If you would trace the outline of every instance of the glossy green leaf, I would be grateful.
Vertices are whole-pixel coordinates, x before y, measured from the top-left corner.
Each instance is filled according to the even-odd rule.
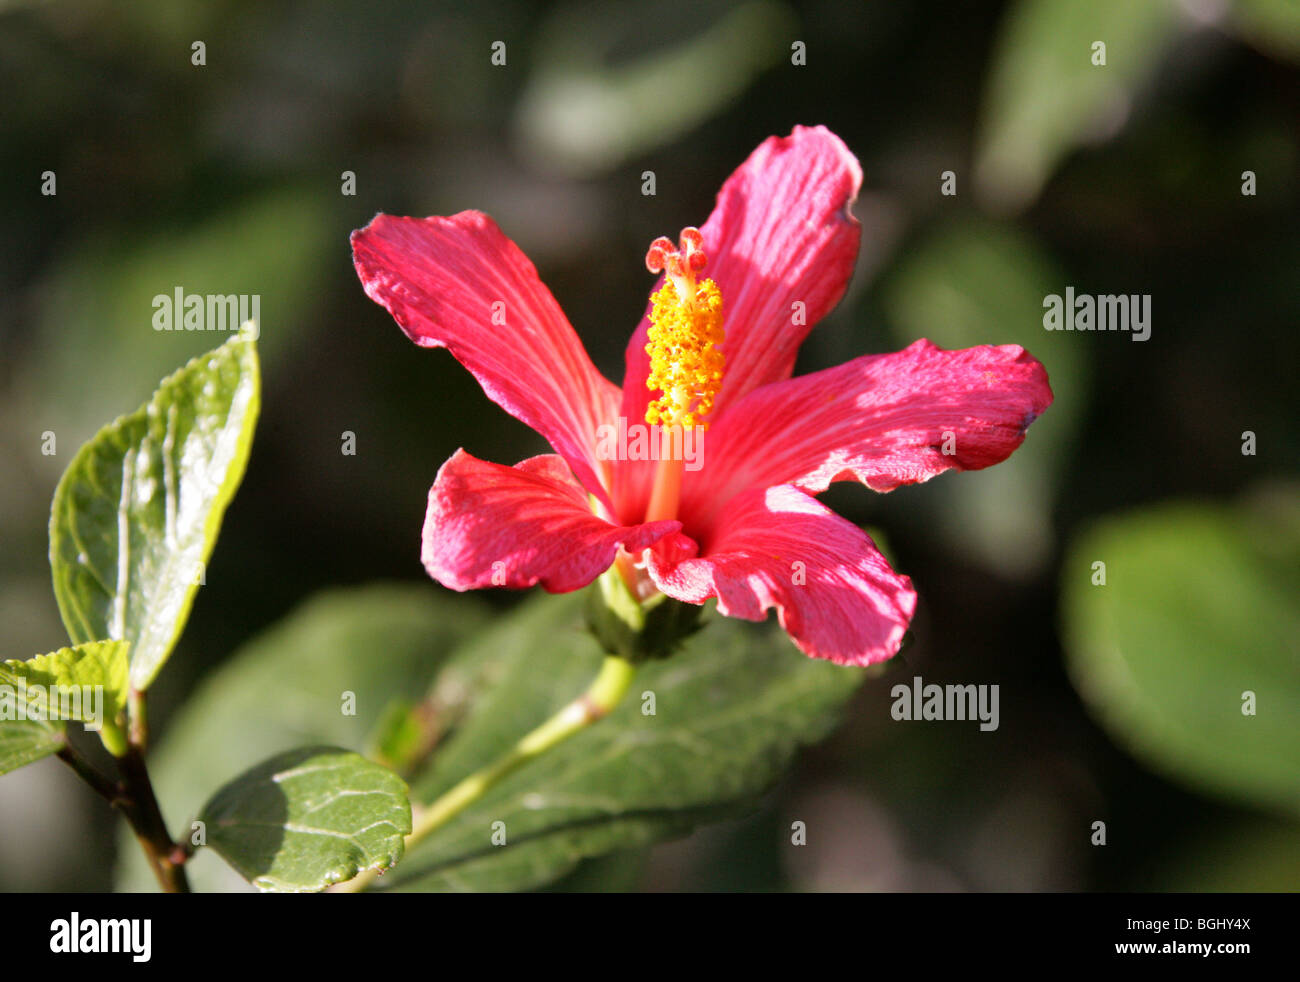
[[[1076,147],[1114,132],[1127,118],[1137,88],[1153,74],[1169,43],[1176,37],[1181,19],[1173,0],[1018,0],[1007,13],[992,58],[977,145],[976,180],[982,194],[994,205],[1016,209],[1034,198],[1062,158]],[[1105,44],[1105,65],[1095,65],[1093,44]]]
[[[824,737],[865,675],[860,671],[806,658],[772,625],[757,625],[716,617],[668,660],[645,663],[616,712],[512,774],[420,845],[379,885],[421,890],[516,890],[542,886],[573,870],[580,860],[686,833],[696,825],[745,811],[780,776],[800,746]],[[428,803],[468,774],[498,758],[512,743],[582,690],[598,670],[602,655],[594,641],[580,630],[582,598],[538,596],[466,647],[443,672],[489,672],[500,681],[474,704],[472,712],[414,787],[417,800]]]
[[[1075,542],[1062,569],[1065,633],[1071,676],[1087,703],[1116,740],[1149,766],[1194,787],[1292,813],[1300,813],[1300,621],[1294,599],[1300,591],[1300,535],[1283,521],[1262,522],[1248,513],[1223,507],[1174,502],[1102,521]],[[1104,571],[1105,585],[1093,585]]]
[[[56,597],[65,626],[74,644],[109,638],[131,641],[130,685],[143,691],[154,680],[181,633],[213,549],[223,514],[243,476],[259,408],[260,384],[255,341],[239,334],[214,351],[195,359],[167,379],[145,406],[105,427],[77,453],[55,491],[50,524],[50,557]]]
[[[62,649],[24,661],[12,660],[0,663],[0,703],[4,703],[10,693],[26,695],[23,715],[30,718],[80,722],[98,731],[109,751],[119,756],[125,751],[125,739],[122,731],[128,686],[128,642],[100,641]],[[0,704],[0,716],[13,716],[6,706]]]
[[[411,830],[411,814],[405,782],[387,769],[350,751],[321,747],[289,751],[264,762],[220,789],[202,810],[199,820],[205,824],[206,844],[261,890],[272,892],[311,892],[350,878],[363,870],[388,868],[402,857],[404,838]]]
[[[373,585],[322,592],[241,647],[218,669],[205,678],[170,723],[151,753],[150,770],[165,815],[174,823],[186,823],[212,791],[262,759],[294,746],[325,744],[368,752],[401,706],[421,706],[426,737],[436,742],[484,683],[461,673],[446,677],[441,688],[428,693],[429,681],[459,640],[484,623],[487,608],[477,596],[451,595],[429,583]],[[244,882],[216,857],[201,849],[188,866],[195,891],[206,892],[246,889]],[[135,891],[156,889],[139,849],[123,832],[118,887]]]

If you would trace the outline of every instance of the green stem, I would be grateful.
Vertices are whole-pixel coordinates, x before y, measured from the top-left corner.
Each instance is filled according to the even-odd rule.
[[[554,747],[572,735],[609,714],[627,691],[636,672],[636,666],[622,657],[610,655],[605,658],[600,671],[586,691],[517,742],[508,753],[490,765],[468,776],[451,788],[418,815],[405,842],[408,851],[481,797],[508,774]],[[334,888],[335,892],[360,892],[372,884],[381,871],[369,870]]]
[[[148,750],[149,733],[146,698],[143,692],[132,687],[128,691],[128,740],[129,744],[139,749],[142,755]]]

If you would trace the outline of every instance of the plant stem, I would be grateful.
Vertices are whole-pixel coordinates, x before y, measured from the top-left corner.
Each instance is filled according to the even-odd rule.
[[[114,782],[103,776],[70,744],[65,744],[56,754],[126,819],[141,847],[162,889],[170,893],[190,893],[184,864],[190,856],[187,849],[171,840],[146,767],[143,746],[138,740],[147,740],[147,728],[144,724],[144,695],[133,691],[130,703],[131,720],[128,729],[128,742],[124,753],[116,757],[120,779]]]
[[[121,786],[102,776],[71,744],[66,744],[55,754],[67,764],[89,785],[113,807],[118,807],[122,794]]]
[[[143,692],[131,687],[128,693],[128,709],[129,725],[128,740],[130,744],[138,748],[141,754],[147,752],[149,737],[147,710],[145,696]]]
[[[188,856],[186,850],[171,840],[149,777],[142,752],[136,745],[130,745],[125,755],[119,759],[126,796],[123,812],[131,826],[164,892],[173,893],[189,893],[190,889],[184,865]]]
[[[517,742],[509,752],[495,762],[460,781],[419,814],[404,844],[409,850],[481,797],[496,784],[523,764],[541,755],[577,732],[608,715],[625,694],[636,672],[636,666],[622,657],[611,655],[605,657],[600,671],[586,691]],[[360,892],[374,882],[381,871],[371,869],[334,888],[334,892]]]

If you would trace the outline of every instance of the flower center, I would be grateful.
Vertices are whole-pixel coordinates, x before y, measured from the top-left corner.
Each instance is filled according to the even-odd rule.
[[[724,340],[721,293],[713,279],[696,280],[696,275],[707,264],[700,231],[692,226],[681,230],[679,249],[666,237],[655,238],[646,254],[646,265],[651,273],[668,272],[662,287],[653,294],[646,350],[651,362],[646,387],[661,393],[646,409],[646,423],[654,425],[708,428],[706,418],[722,385],[724,355],[717,348]]]

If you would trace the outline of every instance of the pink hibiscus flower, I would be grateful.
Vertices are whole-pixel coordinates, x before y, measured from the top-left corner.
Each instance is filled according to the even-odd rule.
[[[629,344],[621,390],[601,375],[531,262],[489,217],[476,211],[423,219],[380,215],[352,236],[355,266],[366,291],[419,346],[448,348],[496,403],[541,434],[555,451],[509,466],[479,460],[460,449],[444,463],[430,492],[421,554],[429,575],[455,591],[498,586],[566,592],[586,586],[614,564],[638,597],[661,593],[692,605],[714,597],[723,615],[760,621],[775,607],[782,626],[806,654],[861,666],[896,654],[917,602],[909,578],[893,571],[867,534],[815,499],[833,481],[855,479],[880,492],[928,479],[948,469],[982,469],[1008,457],[1053,398],[1043,366],[1017,345],[943,351],[923,339],[894,354],[868,356],[792,379],[798,345],[843,296],[855,263],[861,228],[850,212],[862,179],[859,164],[838,137],[823,127],[796,127],[789,137],[765,140],[724,184],[707,223],[683,231],[679,247],[657,238],[645,258],[652,272],[665,271]]]

